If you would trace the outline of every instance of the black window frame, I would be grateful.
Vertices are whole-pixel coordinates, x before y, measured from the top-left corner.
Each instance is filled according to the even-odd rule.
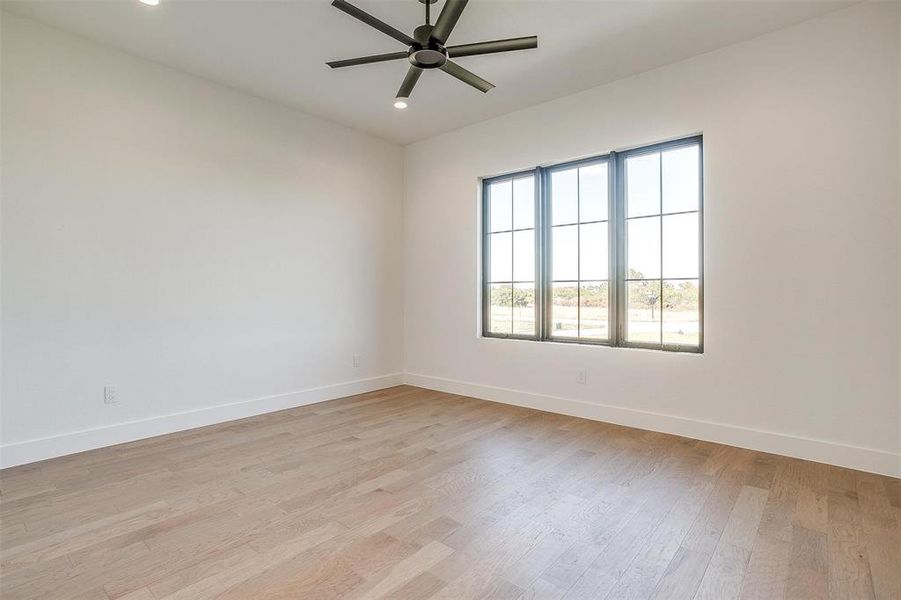
[[[565,162],[536,167],[481,179],[481,336],[487,338],[508,339],[646,349],[700,354],[704,352],[704,161],[703,136],[699,134]],[[697,345],[685,345],[662,342],[658,343],[627,341],[626,334],[628,309],[622,310],[626,305],[626,253],[625,166],[627,158],[670,150],[686,146],[697,146],[699,154],[699,194],[697,211],[683,211],[698,214],[698,292],[699,336]],[[608,178],[608,307],[609,339],[552,336],[551,326],[552,278],[551,233],[554,226],[551,221],[551,176],[554,172],[606,162]],[[490,332],[490,276],[489,185],[501,181],[519,178],[534,176],[535,192],[534,204],[535,258],[535,335],[526,335],[511,333]],[[661,237],[663,217],[672,213],[664,213],[661,205]],[[581,254],[581,246],[577,242],[577,254]],[[584,225],[577,216],[577,224]],[[664,282],[662,270],[659,279]],[[576,279],[576,287],[582,284]]]

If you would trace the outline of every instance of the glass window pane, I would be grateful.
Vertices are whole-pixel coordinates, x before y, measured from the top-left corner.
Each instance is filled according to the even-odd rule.
[[[660,343],[661,339],[661,313],[660,309],[661,285],[659,280],[627,282],[627,302],[628,310],[626,332],[626,339],[631,342]]]
[[[609,286],[607,281],[601,282],[585,282],[580,284],[580,337],[595,339],[609,339]]]
[[[578,236],[577,231],[578,225],[572,225],[552,228],[552,271],[551,276],[552,280],[578,280],[578,249],[577,244]]]
[[[608,219],[608,167],[606,163],[602,163],[579,168],[579,194],[580,208],[579,217],[581,222],[600,221]]]
[[[577,168],[551,172],[551,191],[552,225],[575,223],[578,221],[578,201],[577,178]]]
[[[699,210],[699,186],[700,180],[699,159],[700,155],[699,146],[695,145],[662,152],[663,212],[677,212]]]
[[[660,217],[647,217],[627,221],[627,263],[628,267],[627,278],[631,279],[654,278],[660,277]]]
[[[535,235],[534,230],[526,230],[513,232],[513,281],[535,281]]]
[[[654,153],[632,157],[626,159],[626,191],[627,217],[632,217],[659,214],[661,209],[660,200],[660,153]]]
[[[518,178],[513,181],[513,229],[522,229],[534,227],[535,206],[534,195],[535,188],[534,177],[530,176]]]
[[[501,233],[489,234],[488,238],[489,248],[490,268],[489,281],[498,282],[511,281],[512,275],[512,236],[511,232]]]
[[[557,337],[578,337],[578,286],[574,284],[553,284],[552,293],[551,326],[551,335]]]
[[[512,313],[511,309],[512,293],[512,288],[511,284],[493,284],[489,286],[489,332],[494,333],[509,334],[512,330]]]
[[[681,281],[664,281],[662,302],[663,306],[663,343],[696,346],[700,340],[699,299],[699,280],[683,280]]]
[[[502,181],[496,182],[489,184],[488,188],[489,202],[489,232],[509,230],[512,228],[512,183],[510,179]]]
[[[513,295],[513,333],[521,335],[535,335],[535,325],[535,288],[534,284],[514,284]]]
[[[663,217],[663,278],[697,278],[699,274],[699,213],[688,213]]]
[[[608,278],[608,226],[606,222],[581,225],[579,237],[580,247],[580,280],[602,280]]]

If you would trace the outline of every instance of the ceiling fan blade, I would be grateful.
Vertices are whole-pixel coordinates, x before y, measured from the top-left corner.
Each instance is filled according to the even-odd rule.
[[[325,63],[332,68],[337,68],[351,66],[360,65],[406,58],[408,53],[404,52],[393,52],[395,53],[390,53],[374,55],[350,59],[332,61]]]
[[[467,4],[468,0],[446,0],[445,4],[439,16],[431,33],[431,38],[443,44],[445,43],[456,24]]]
[[[451,46],[447,47],[449,57],[454,58],[465,56],[479,55],[502,52],[537,48],[538,44],[538,40],[537,36],[523,37]]]
[[[440,68],[445,72],[481,91],[486,93],[496,86],[460,66],[452,61],[449,60]]]
[[[397,98],[409,98],[412,91],[422,73],[422,69],[415,66],[411,65],[396,95]]]
[[[409,46],[415,43],[414,39],[393,27],[351,4],[343,0],[333,0],[332,5],[340,10],[361,21],[380,31]]]

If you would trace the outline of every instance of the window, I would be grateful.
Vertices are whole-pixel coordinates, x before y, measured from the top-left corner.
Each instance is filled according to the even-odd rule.
[[[483,294],[482,328],[484,336],[701,352],[703,347],[702,194],[702,139],[694,137],[483,180]]]
[[[536,229],[537,211],[536,177],[531,173],[502,178],[486,183],[484,224],[486,233],[486,258],[486,295],[488,310],[486,317],[487,330],[493,334],[521,336],[534,338],[536,330]]]

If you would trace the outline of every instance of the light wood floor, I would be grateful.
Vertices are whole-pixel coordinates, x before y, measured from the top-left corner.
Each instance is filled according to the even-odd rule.
[[[901,598],[901,483],[897,479],[404,386],[10,469],[0,473],[2,532],[2,598],[122,598],[145,600],[164,598],[447,598],[629,598]]]

